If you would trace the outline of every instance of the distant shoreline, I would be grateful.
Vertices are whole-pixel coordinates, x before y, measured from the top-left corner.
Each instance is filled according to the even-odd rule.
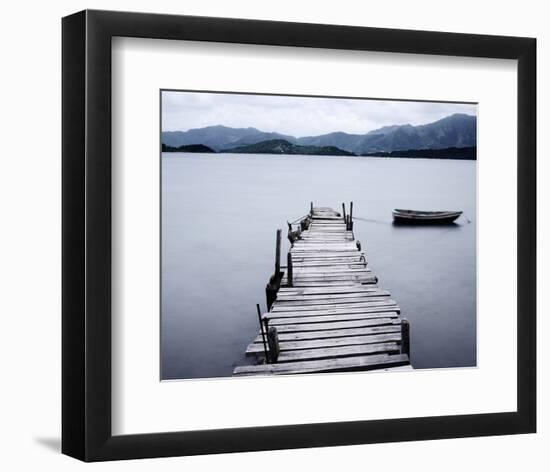
[[[453,147],[441,149],[412,149],[399,151],[372,153],[363,154],[363,156],[367,157],[410,158],[442,159],[465,160],[477,160],[477,146],[471,147]]]
[[[210,155],[215,154],[219,157],[227,155],[229,156],[236,155],[266,156],[285,156],[309,158],[310,157],[328,157],[326,158],[335,157],[354,158],[377,159],[386,159],[390,160],[395,159],[429,160],[467,161],[475,161],[478,159],[471,159],[448,157],[440,158],[412,156],[388,156],[376,155],[362,156],[358,155],[346,156],[336,155],[338,156],[330,155],[295,154],[292,155],[288,154],[242,153],[227,152],[221,153],[205,153],[181,151],[163,151],[162,154],[187,154]],[[170,156],[164,156],[167,158]]]
[[[358,154],[347,152],[332,146],[300,146],[278,140],[274,140],[247,146],[223,150],[218,152],[207,146],[200,144],[186,145],[178,147],[173,147],[162,144],[162,152],[173,153],[226,154],[282,155],[323,156],[329,156],[391,158],[430,159],[453,160],[477,160],[477,147],[454,147],[439,149],[413,149],[388,152],[374,152],[363,154]]]

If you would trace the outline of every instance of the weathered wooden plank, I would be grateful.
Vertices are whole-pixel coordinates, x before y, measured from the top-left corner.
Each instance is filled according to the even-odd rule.
[[[300,236],[299,240],[303,245],[326,244],[341,244],[350,243],[354,242],[354,238],[350,236],[336,237],[320,237],[304,236]]]
[[[385,325],[395,323],[395,318],[386,318],[367,319],[359,320],[325,323],[297,324],[278,326],[278,333],[286,333],[327,330],[342,329],[368,327]]]
[[[299,281],[293,284],[295,287],[302,288],[331,287],[337,287],[346,286],[348,282],[317,282]],[[372,278],[360,282],[363,284],[369,285],[370,284],[377,284],[378,280],[374,275]]]
[[[326,262],[330,262],[332,261],[337,262],[338,259],[350,260],[354,259],[358,260],[366,260],[366,256],[361,252],[356,249],[352,249],[348,251],[344,251],[332,252],[328,251],[320,253],[318,252],[312,252],[295,250],[292,247],[291,252],[293,259],[299,262],[311,262],[316,259]]]
[[[316,249],[314,250],[304,250],[298,247],[290,249],[293,259],[297,260],[304,259],[304,262],[310,262],[311,259],[319,259],[328,262],[337,259],[344,259],[348,260],[353,258],[366,259],[363,253],[356,249],[340,250],[336,251],[326,250],[323,253]]]
[[[293,285],[297,288],[311,288],[334,287],[339,287],[347,285],[350,281],[317,281],[303,280],[299,280]],[[377,278],[373,276],[373,278],[362,280],[358,280],[357,282],[366,286],[371,285],[376,285],[377,281]]]
[[[359,292],[367,293],[380,290],[380,288],[371,286],[367,286],[359,284],[351,284],[347,285],[344,285],[340,287],[331,287],[309,288],[285,287],[281,287],[278,293],[285,296],[296,295],[315,295],[338,294],[361,293]]]
[[[390,354],[399,354],[399,345],[396,343],[382,343],[378,344],[358,345],[353,346],[333,347],[318,349],[312,349],[293,351],[288,351],[280,354],[277,361],[282,363],[289,362],[309,361],[327,359],[335,359],[344,357],[359,356],[371,354],[379,354],[383,353]]]
[[[301,237],[305,240],[308,238],[320,238],[339,239],[344,240],[349,237],[353,238],[353,234],[349,232],[344,230],[336,229],[328,230],[314,229],[307,232],[302,232]]]
[[[300,252],[298,251],[293,251],[291,248],[292,258],[297,260],[302,259],[306,260],[315,259],[325,260],[328,261],[334,259],[340,259],[359,258],[364,257],[364,254],[356,250],[347,251],[331,252],[319,252],[315,251],[310,253],[305,251]]]
[[[326,272],[332,269],[338,272],[343,272],[347,270],[357,270],[364,269],[369,272],[373,272],[363,262],[326,264],[322,263],[297,263],[293,260],[293,269],[314,272]]]
[[[372,269],[364,267],[355,269],[344,268],[337,271],[336,267],[334,271],[327,270],[327,268],[296,268],[296,266],[293,266],[293,274],[298,277],[320,277],[327,278],[349,276],[351,277],[364,275],[368,275],[372,274]]]
[[[293,247],[298,243],[305,245],[322,244],[325,242],[319,240],[326,240],[327,243],[345,244],[349,244],[356,243],[352,235],[347,235],[343,233],[335,232],[320,232],[318,233],[302,235],[300,239],[295,241]]]
[[[358,255],[360,252],[355,244],[337,243],[313,243],[315,242],[298,244],[295,242],[290,251],[294,255],[298,257],[310,256],[313,257],[324,257],[330,255],[345,256]],[[324,252],[320,252],[320,250],[324,250]]]
[[[347,249],[316,248],[307,250],[297,249],[292,248],[291,253],[293,258],[295,257],[299,258],[303,257],[320,258],[325,258],[331,256],[341,257],[356,256],[360,254],[356,249],[355,251]]]
[[[343,219],[341,218],[335,218],[328,216],[324,216],[322,217],[318,216],[314,216],[312,219],[311,224],[326,225],[342,225]]]
[[[362,283],[376,282],[375,276],[366,276],[344,277],[307,277],[299,276],[294,278],[294,286],[299,287],[303,284],[310,284],[324,286],[328,284],[346,284],[352,281]]]
[[[390,296],[389,292],[380,290],[375,292],[355,293],[349,293],[329,295],[324,296],[320,295],[315,295],[311,296],[305,295],[300,295],[285,297],[283,295],[279,295],[276,301],[276,307],[283,307],[321,305],[326,305],[333,304],[338,305],[348,303],[357,303],[368,302],[374,300],[389,300]]]
[[[388,297],[373,297],[371,298],[366,298],[354,303],[346,300],[341,303],[315,304],[293,305],[278,303],[274,304],[269,313],[290,312],[305,312],[321,310],[336,310],[345,311],[349,309],[359,309],[377,306],[397,305],[396,301]]]
[[[349,243],[354,241],[353,235],[344,233],[334,232],[328,232],[324,231],[322,232],[317,232],[305,234],[302,233],[299,240],[297,241],[308,244],[312,244],[320,241],[317,240],[327,240],[328,242],[332,242]]]
[[[340,262],[356,263],[359,262],[366,262],[366,258],[359,252],[353,252],[351,253],[315,253],[311,254],[307,253],[300,254],[296,253],[292,253],[293,262],[295,261],[299,263],[312,263],[319,262],[323,263]]]
[[[323,242],[311,241],[300,240],[296,240],[293,245],[292,248],[294,252],[300,249],[305,249],[309,250],[316,247],[325,248],[345,248],[350,250],[357,249],[356,243],[352,241],[350,242],[338,240],[332,240]]]
[[[331,264],[363,264],[363,265],[367,263],[366,259],[363,258],[358,254],[354,255],[350,255],[340,256],[336,255],[328,257],[318,256],[313,256],[311,257],[307,256],[303,256],[293,255],[293,263],[295,262],[298,264],[313,264],[311,265],[320,264],[328,265]]]
[[[285,375],[307,373],[315,373],[336,372],[379,369],[409,364],[408,356],[399,354],[397,355],[384,355],[375,355],[359,356],[337,359],[329,359],[318,361],[309,361],[266,364],[254,366],[245,366],[237,367],[234,371],[234,376],[255,375],[263,375],[276,374]]]
[[[287,351],[344,346],[372,344],[388,342],[394,342],[399,343],[401,340],[401,335],[398,331],[390,333],[332,338],[309,340],[303,340],[283,342],[279,344],[281,352]],[[264,356],[264,348],[262,343],[253,342],[246,348],[246,355]]]
[[[355,285],[359,287],[376,286],[378,279],[374,274],[370,273],[367,276],[353,277],[336,278],[332,280],[312,277],[301,277],[294,281],[292,289],[305,289],[318,288],[335,287],[344,288]],[[281,286],[286,288],[288,287],[287,283],[286,272],[281,279]]]
[[[325,242],[309,241],[301,239],[296,240],[291,248],[295,248],[303,246],[305,247],[318,246],[330,245],[331,246],[346,246],[352,248],[357,247],[354,241],[350,241],[339,239],[330,240]]]
[[[297,294],[295,295],[277,294],[277,303],[289,305],[290,304],[302,305],[313,304],[316,302],[329,302],[334,301],[334,303],[340,303],[341,299],[345,304],[345,300],[358,300],[367,299],[375,297],[390,297],[390,292],[383,290],[374,290],[370,292],[345,293],[314,295],[301,295]]]
[[[353,283],[352,285],[348,284],[341,284],[338,286],[303,287],[281,287],[278,293],[288,295],[300,295],[329,294],[333,294],[366,293],[370,291],[381,290],[378,286],[374,284],[366,285],[358,283]]]
[[[323,244],[327,243],[332,244],[332,243],[345,244],[350,244],[355,242],[354,238],[350,235],[343,235],[333,234],[335,235],[327,234],[321,235],[301,235],[300,239],[294,243],[299,242],[306,245]]]
[[[311,263],[308,265],[304,265],[300,263],[295,263],[293,260],[293,268],[302,272],[307,273],[311,273],[315,274],[320,273],[339,273],[337,274],[346,273],[371,272],[371,269],[363,263],[357,262],[351,264],[347,263],[342,264],[333,264],[311,265]]]
[[[303,282],[299,284],[295,284],[293,288],[310,290],[315,289],[338,289],[345,288],[349,287],[349,281],[347,282]],[[371,280],[356,282],[358,286],[363,287],[370,287],[379,288],[376,284],[378,280],[376,276],[373,275]]]
[[[299,241],[303,243],[303,245],[315,245],[336,244],[342,244],[354,242],[354,240],[351,236],[349,237],[344,237],[300,237]],[[299,247],[300,245],[296,246]]]
[[[346,234],[347,230],[345,225],[328,225],[324,226],[312,224],[309,229],[309,234],[313,234],[313,233],[326,235],[327,234]]]
[[[341,235],[346,236],[353,236],[354,235],[352,231],[347,230],[344,226],[340,227],[322,228],[315,227],[315,225],[311,225],[309,230],[302,231],[301,236],[303,237],[314,236],[325,237],[332,236],[336,237]],[[332,231],[327,231],[328,228]]]
[[[385,313],[398,316],[400,312],[400,306],[394,303],[392,304],[379,304],[371,306],[366,306],[355,308],[321,309],[306,311],[302,310],[269,312],[262,315],[262,319],[271,320],[288,318],[307,317],[316,317],[339,316],[344,317],[348,315],[365,315],[381,313]]]
[[[381,290],[377,285],[366,285],[358,284],[352,287],[351,286],[344,284],[337,286],[317,287],[292,287],[293,291],[285,291],[281,288],[278,293],[281,297],[303,296],[308,297],[320,296],[343,295],[351,295],[358,294],[360,295],[367,294]]]
[[[357,259],[349,258],[338,258],[335,260],[329,259],[329,260],[321,258],[318,260],[301,260],[297,257],[293,257],[293,265],[298,268],[301,267],[311,267],[315,268],[320,267],[333,267],[337,268],[339,267],[343,268],[347,267],[352,268],[357,268],[364,267],[367,265],[367,261]]]
[[[329,271],[334,270],[339,271],[364,269],[369,270],[365,261],[359,260],[312,260],[314,261],[296,260],[293,257],[293,267],[298,269],[314,271]]]
[[[303,273],[310,273],[314,274],[325,273],[329,275],[333,273],[338,274],[338,275],[348,273],[352,274],[364,272],[373,272],[370,268],[365,266],[365,264],[361,264],[357,263],[354,267],[350,267],[349,264],[333,265],[324,265],[318,266],[295,264],[293,260],[293,268]]]
[[[293,264],[293,273],[300,276],[304,279],[308,277],[315,277],[317,278],[322,277],[326,278],[347,276],[351,276],[351,277],[364,275],[365,276],[372,276],[374,275],[371,269],[363,267],[358,269],[349,269],[345,268],[340,270],[337,270],[333,273],[327,271],[327,268],[303,268],[297,267]]]
[[[349,253],[353,254],[354,249],[353,248],[354,245],[349,245],[337,243],[325,243],[317,245],[318,244],[306,244],[296,245],[296,242],[291,251],[292,256],[316,255],[331,254],[340,255],[344,254],[348,255]],[[355,248],[355,254],[358,254],[357,248]]]
[[[268,312],[263,315],[264,318],[269,320],[279,318],[287,318],[309,316],[321,316],[336,315],[357,314],[380,313],[382,312],[395,313],[399,314],[400,308],[397,304],[393,303],[385,304],[380,303],[370,306],[352,307],[310,310],[306,311],[302,310]]]
[[[308,340],[335,339],[344,338],[352,336],[358,336],[379,334],[386,333],[400,333],[401,331],[400,322],[392,322],[394,323],[384,325],[350,329],[344,329],[326,330],[305,332],[285,333],[279,333],[279,341],[282,342],[286,341],[289,342],[293,341],[300,342]],[[253,343],[262,343],[262,339],[260,334],[258,334]]]
[[[361,279],[362,278],[369,278],[373,276],[371,271],[363,270],[361,271],[347,272],[331,274],[317,273],[313,273],[303,272],[296,274],[296,279],[305,280],[348,280],[352,281]]]
[[[354,235],[352,231],[345,229],[345,227],[318,228],[310,226],[310,229],[301,232],[301,237],[309,237],[313,236],[318,237],[331,237],[346,236],[353,237]],[[330,229],[333,231],[326,231],[326,229]]]
[[[293,278],[293,285],[298,286],[302,283],[336,282],[338,283],[347,282],[345,283],[352,282],[368,283],[369,281],[376,282],[377,280],[375,276],[371,274],[366,273],[366,274],[349,275],[337,276],[315,276],[299,274]]]
[[[380,295],[379,296],[348,298],[316,299],[310,299],[288,300],[277,298],[276,302],[271,311],[273,312],[282,311],[288,311],[302,307],[305,309],[308,307],[318,307],[319,309],[328,308],[340,308],[343,304],[343,307],[353,307],[359,304],[366,303],[370,301],[390,300],[389,295],[384,296]]]
[[[382,312],[358,313],[347,313],[335,315],[319,315],[317,316],[311,315],[300,317],[291,317],[269,318],[269,326],[278,326],[276,327],[292,324],[301,324],[322,323],[357,320],[364,320],[382,318],[398,318],[397,312],[388,311],[388,312],[380,311]]]

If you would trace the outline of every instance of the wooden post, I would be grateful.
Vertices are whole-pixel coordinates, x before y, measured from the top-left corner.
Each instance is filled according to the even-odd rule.
[[[257,309],[258,319],[259,321],[262,338],[264,350],[264,356],[265,354],[266,363],[268,360],[268,351],[266,341],[266,334],[264,334],[264,329],[262,321],[260,305],[256,303]]]
[[[267,340],[268,347],[269,347],[269,329],[268,320],[267,318],[263,318],[262,320],[263,322]],[[271,358],[269,349],[268,348],[267,354],[266,361],[267,363],[271,363]]]
[[[359,252],[360,250],[361,252],[361,242],[358,240],[356,240],[356,246]]]
[[[344,221],[348,221],[346,219],[346,214],[345,203],[342,203],[343,215],[343,216]]]
[[[402,319],[401,324],[401,353],[406,355],[410,357],[410,327],[409,323],[407,319]]]
[[[270,309],[276,297],[276,291],[271,283],[267,283],[265,291],[266,291],[266,305],[268,310]]]
[[[267,335],[269,348],[270,362],[271,364],[277,361],[280,352],[278,336],[276,327],[273,326],[269,328]]]
[[[293,276],[292,257],[290,250],[287,255],[287,276],[288,284],[291,288],[293,285]]]
[[[310,202],[310,215],[313,215],[313,202]]]
[[[281,277],[274,274],[270,277],[268,284],[266,286],[266,301],[267,309],[270,310],[272,305],[276,298],[280,285]]]
[[[275,275],[278,279],[280,272],[280,268],[281,236],[282,231],[281,229],[277,229],[276,238],[276,244],[275,265]]]
[[[348,230],[353,230],[353,201],[351,201],[350,204],[349,222],[349,225]]]

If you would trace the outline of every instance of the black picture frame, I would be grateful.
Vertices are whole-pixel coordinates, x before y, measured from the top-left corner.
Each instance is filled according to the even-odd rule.
[[[361,444],[368,443],[528,433],[536,432],[536,39],[527,38],[264,21],[86,10],[62,19],[62,75],[62,155],[63,272],[62,285],[62,452],[85,461],[92,461]],[[517,260],[517,411],[513,412],[260,427],[114,436],[111,432],[111,66],[111,40],[114,36],[236,43],[436,55],[513,59],[518,61],[517,169],[518,173]]]

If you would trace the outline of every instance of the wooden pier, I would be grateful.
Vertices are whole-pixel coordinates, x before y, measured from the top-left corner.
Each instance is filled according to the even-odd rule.
[[[387,291],[378,288],[378,279],[367,266],[367,259],[360,242],[355,239],[353,228],[353,202],[347,214],[343,203],[341,213],[329,208],[311,206],[309,214],[289,226],[288,235],[292,245],[287,255],[287,264],[285,268],[280,264],[281,230],[277,230],[275,271],[266,288],[267,312],[262,314],[258,305],[260,332],[246,350],[246,356],[256,356],[258,364],[235,367],[234,376],[333,372],[404,368],[411,368],[409,358],[409,323],[400,317],[400,308]]]

